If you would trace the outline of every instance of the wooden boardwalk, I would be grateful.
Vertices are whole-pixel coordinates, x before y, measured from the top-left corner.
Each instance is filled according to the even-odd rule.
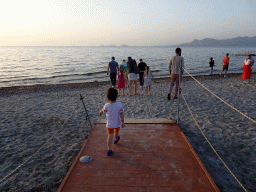
[[[135,192],[148,192],[175,191],[180,192],[187,191],[196,192],[205,192],[219,191],[215,184],[208,173],[186,138],[176,123],[168,119],[149,119],[145,120],[135,119],[125,119],[125,128],[120,130],[120,140],[117,145],[112,145],[113,155],[108,157],[106,154],[106,145],[107,135],[105,127],[105,120],[99,121],[95,126],[63,181],[58,190],[60,192],[80,192],[89,191],[96,192],[100,191],[122,192],[130,191]],[[86,155],[90,156],[94,159],[89,163],[80,163],[79,158]]]

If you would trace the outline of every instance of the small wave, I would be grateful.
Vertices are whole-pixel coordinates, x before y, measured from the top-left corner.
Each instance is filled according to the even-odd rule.
[[[107,73],[107,71],[100,71],[98,72],[87,73],[84,75],[89,75],[100,74]]]
[[[18,79],[14,79],[3,81],[1,82],[14,82],[23,81],[21,82],[26,81],[46,81],[50,78],[49,77],[41,78],[43,77],[39,78],[35,77],[31,77],[29,78],[24,78]]]
[[[92,76],[100,74],[103,74],[107,72],[102,71],[100,72],[91,72],[83,74],[70,74],[56,75],[55,75],[50,78],[54,78],[69,77],[79,77],[88,76]]]
[[[10,79],[10,80],[22,78],[28,78],[28,76],[16,76],[10,77],[10,76],[6,79]],[[7,78],[0,78],[1,79],[5,79]]]
[[[58,71],[54,72],[54,74],[58,74],[69,73],[71,71]]]
[[[13,82],[13,79],[12,81],[4,80],[0,82],[5,83]]]
[[[242,66],[241,68],[234,68],[230,70],[234,71],[243,70]]]
[[[162,70],[149,70],[152,72],[162,72]]]
[[[62,83],[77,82],[100,82],[106,80],[106,78],[104,77],[100,78],[88,77],[86,78],[71,79],[60,80],[59,82]]]

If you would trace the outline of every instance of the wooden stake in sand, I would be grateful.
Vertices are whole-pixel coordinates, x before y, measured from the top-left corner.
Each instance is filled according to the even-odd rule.
[[[84,109],[85,109],[86,115],[86,121],[88,119],[92,130],[92,127],[88,113],[83,100],[84,98],[80,93],[80,100],[82,101]]]

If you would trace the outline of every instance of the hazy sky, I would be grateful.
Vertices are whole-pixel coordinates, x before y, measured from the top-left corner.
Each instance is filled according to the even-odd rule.
[[[131,45],[170,45],[190,42],[195,39],[212,38],[219,39],[234,38],[238,36],[256,36],[256,0],[5,0],[1,2],[0,13],[0,46],[81,46],[118,45],[124,44]]]

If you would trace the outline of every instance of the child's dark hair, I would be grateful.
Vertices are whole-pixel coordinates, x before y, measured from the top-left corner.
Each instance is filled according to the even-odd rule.
[[[176,48],[175,52],[178,53],[182,52],[181,51],[181,49],[180,48]]]
[[[106,95],[108,99],[108,100],[112,101],[116,101],[116,99],[118,94],[117,90],[113,88],[109,88],[106,93]]]
[[[150,69],[147,65],[146,67],[147,71],[147,76]]]
[[[119,70],[121,75],[123,76],[121,77],[125,76],[123,74],[123,70],[121,69]]]

